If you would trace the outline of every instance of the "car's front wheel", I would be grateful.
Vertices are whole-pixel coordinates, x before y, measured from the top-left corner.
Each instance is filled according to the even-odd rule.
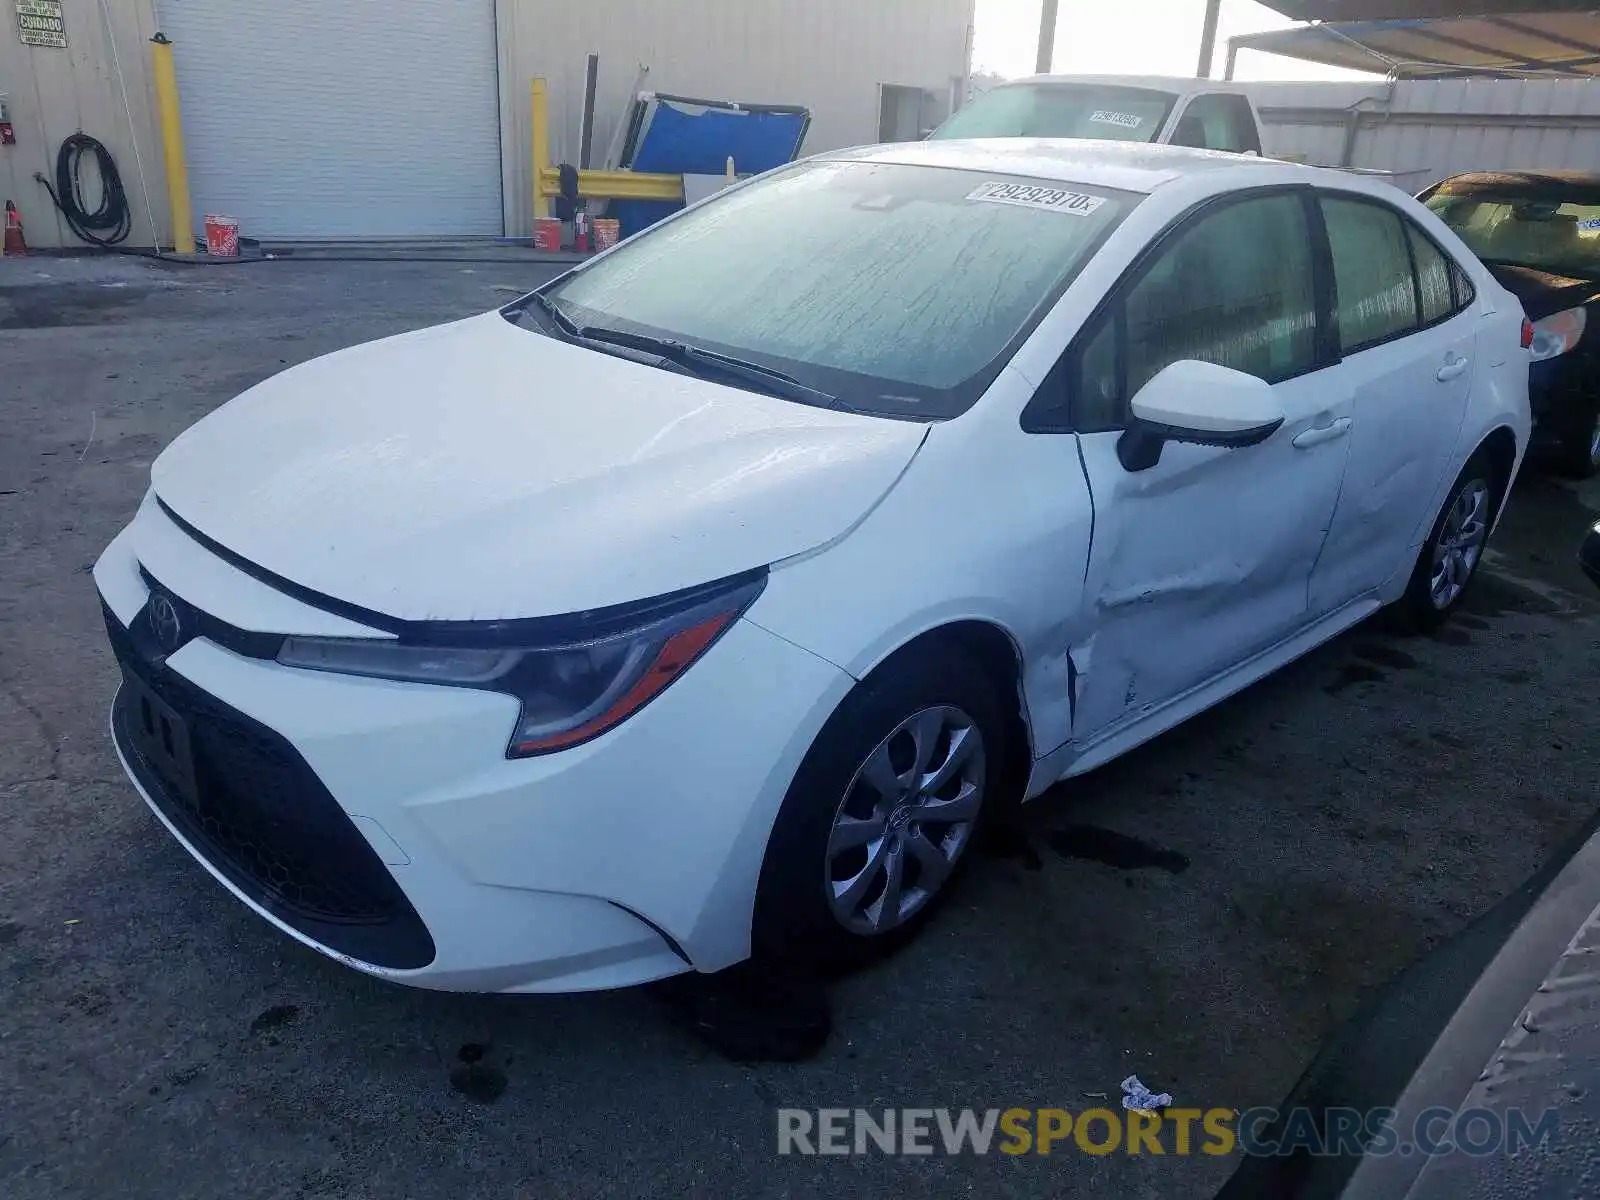
[[[803,761],[780,808],[763,864],[751,932],[755,956],[826,968],[861,963],[905,942],[931,915],[962,867],[1002,772],[1004,726],[994,686],[981,667],[955,648],[931,652],[912,651],[894,658],[856,687],[826,724]]]

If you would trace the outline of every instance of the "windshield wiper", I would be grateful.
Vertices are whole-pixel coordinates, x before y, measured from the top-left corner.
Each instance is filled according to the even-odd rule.
[[[718,374],[737,379],[771,395],[823,407],[838,408],[843,406],[838,397],[806,385],[790,375],[757,363],[675,340],[598,326],[576,327],[575,336],[584,340],[606,343],[658,355],[661,359],[698,374]]]
[[[580,336],[580,327],[552,300],[541,292],[533,292],[528,298],[528,302],[536,307],[564,334],[570,337]]]

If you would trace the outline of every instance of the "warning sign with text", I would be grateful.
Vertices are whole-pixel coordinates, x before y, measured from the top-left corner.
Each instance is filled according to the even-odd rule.
[[[19,37],[24,45],[40,47],[66,48],[68,44],[64,25],[62,0],[15,0]]]

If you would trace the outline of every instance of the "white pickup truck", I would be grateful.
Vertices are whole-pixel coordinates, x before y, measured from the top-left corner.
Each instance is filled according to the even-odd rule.
[[[1062,137],[1159,143],[1260,155],[1262,151],[1259,120],[1251,99],[1240,86],[1202,79],[1139,76],[1043,75],[1011,81],[979,94],[928,136],[933,139],[1004,137]]]

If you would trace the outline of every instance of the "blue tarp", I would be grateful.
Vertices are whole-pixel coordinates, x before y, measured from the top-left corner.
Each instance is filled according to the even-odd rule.
[[[621,167],[641,172],[722,175],[728,158],[732,157],[739,175],[756,174],[793,161],[798,155],[811,119],[808,110],[796,107],[754,106],[654,95],[637,100]],[[624,236],[634,233],[682,207],[667,203],[631,201],[612,203],[609,213],[621,221]]]

